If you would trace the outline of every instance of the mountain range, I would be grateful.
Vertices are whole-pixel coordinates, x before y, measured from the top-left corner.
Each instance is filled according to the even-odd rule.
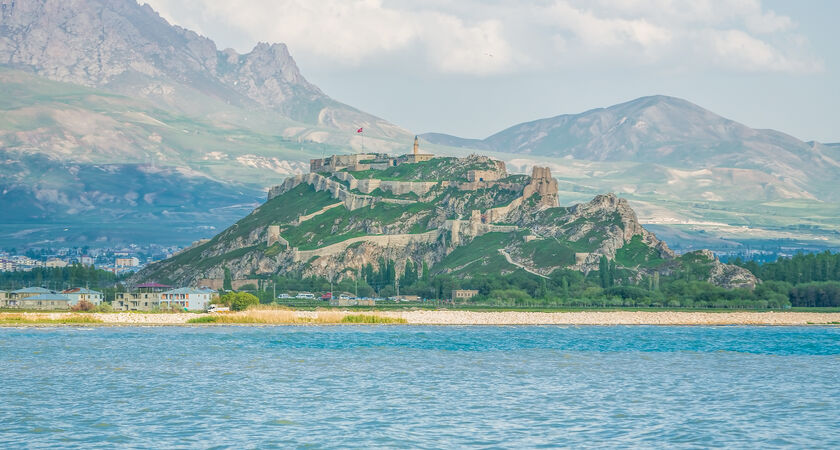
[[[442,145],[542,157],[567,158],[583,161],[640,163],[686,171],[706,170],[711,180],[717,177],[750,178],[765,189],[767,199],[816,199],[826,201],[840,201],[840,191],[834,185],[840,177],[840,156],[834,147],[814,142],[807,143],[779,131],[754,129],[722,117],[685,100],[666,96],[648,96],[606,108],[599,108],[578,114],[562,115],[515,125],[482,140],[460,138],[444,134],[432,133],[421,135],[425,140]]]
[[[305,79],[285,45],[260,43],[247,54],[217,47],[212,40],[166,22],[154,10],[133,0],[0,0],[0,208],[6,213],[0,227],[0,246],[92,244],[149,240],[183,245],[229,225],[263,198],[267,189],[290,176],[307,172],[309,158],[366,150],[399,153],[409,151],[414,136],[403,128],[335,100]],[[567,204],[587,200],[603,192],[616,192],[629,200],[645,225],[653,227],[679,250],[682,242],[720,248],[754,239],[799,239],[840,244],[840,199],[835,185],[840,176],[840,145],[805,142],[774,130],[757,130],[719,116],[683,99],[653,95],[610,107],[519,124],[479,141],[432,133],[421,135],[423,150],[442,155],[464,156],[479,150],[505,162],[511,171],[527,174],[534,165],[548,165],[560,183],[559,199]]]
[[[24,67],[52,80],[100,88],[130,96],[152,100],[157,105],[187,114],[207,114],[215,103],[250,109],[264,108],[275,111],[292,120],[306,124],[347,130],[364,125],[374,135],[398,136],[406,132],[380,119],[332,99],[303,77],[285,45],[260,43],[248,54],[240,54],[231,49],[219,50],[212,40],[180,27],[170,25],[148,5],[139,5],[133,0],[31,0],[4,3],[0,25],[0,62],[14,67]]]

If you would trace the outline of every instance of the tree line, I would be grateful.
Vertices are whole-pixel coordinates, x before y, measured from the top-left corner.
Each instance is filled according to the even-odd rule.
[[[790,257],[779,257],[776,261],[760,264],[754,261],[744,261],[739,258],[735,259],[732,263],[748,269],[765,283],[775,282],[780,292],[785,292],[792,306],[801,307],[840,307],[840,253],[833,253],[826,251],[821,253],[800,253]]]
[[[467,302],[474,305],[513,307],[636,307],[774,309],[792,307],[840,307],[840,254],[827,253],[800,255],[762,264],[737,260],[732,262],[750,270],[763,281],[753,289],[728,289],[710,284],[699,274],[700,268],[688,266],[667,276],[656,273],[639,275],[632,271],[616,267],[616,262],[602,257],[598,269],[587,274],[572,270],[557,270],[545,278],[519,270],[505,274],[473,274],[468,278],[455,274],[439,273],[431,274],[426,263],[407,261],[397,270],[398,262],[380,258],[376,263],[363,266],[356,275],[332,281],[321,277],[302,277],[291,274],[274,276],[262,283],[255,293],[263,303],[275,301],[273,293],[306,291],[320,293],[332,290],[336,295],[345,292],[362,297],[390,297],[396,295],[398,287],[400,295],[416,295],[422,298],[448,301],[454,289],[475,289],[479,294]]]
[[[114,273],[79,264],[75,264],[66,267],[58,268],[34,268],[29,271],[0,272],[0,289],[11,291],[20,288],[34,286],[43,287],[57,291],[75,287],[89,287],[90,289],[101,290],[114,286],[119,279]]]

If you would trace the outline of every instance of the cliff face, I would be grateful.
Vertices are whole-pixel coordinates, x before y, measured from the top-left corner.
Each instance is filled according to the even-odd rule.
[[[437,167],[447,167],[447,176],[423,188],[421,196],[411,190],[376,190],[363,195],[357,176],[370,174],[342,171],[293,177],[272,191],[270,199],[247,217],[207,242],[142,271],[136,279],[189,283],[202,278],[220,278],[227,267],[236,279],[256,274],[291,273],[335,278],[354,277],[365,265],[391,259],[399,271],[408,260],[418,267],[425,265],[433,273],[450,273],[468,277],[480,274],[506,273],[521,269],[539,276],[550,276],[555,270],[568,269],[586,272],[597,270],[601,257],[617,261],[620,267],[636,274],[637,279],[648,273],[675,271],[681,263],[667,245],[642,227],[627,202],[611,194],[597,196],[589,203],[566,207],[557,206],[556,185],[547,169],[538,168],[532,177],[517,175],[504,177],[477,187],[469,178],[475,159],[438,158],[424,163],[403,165],[377,173],[392,183],[418,183],[418,173],[437,173]],[[729,266],[704,262],[709,282],[726,285],[755,281],[751,274],[737,273]]]

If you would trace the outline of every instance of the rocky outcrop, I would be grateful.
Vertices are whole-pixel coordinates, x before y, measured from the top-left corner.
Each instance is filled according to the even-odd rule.
[[[708,282],[715,285],[731,289],[734,288],[742,288],[753,289],[760,281],[748,270],[738,266],[721,263],[715,255],[710,250],[699,250],[686,255],[702,260],[708,261],[711,266],[709,272]]]

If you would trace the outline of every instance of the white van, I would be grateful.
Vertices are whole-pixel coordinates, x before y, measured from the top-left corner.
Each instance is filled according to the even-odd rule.
[[[313,299],[315,298],[314,294],[306,292],[300,292],[294,297],[297,299]]]

